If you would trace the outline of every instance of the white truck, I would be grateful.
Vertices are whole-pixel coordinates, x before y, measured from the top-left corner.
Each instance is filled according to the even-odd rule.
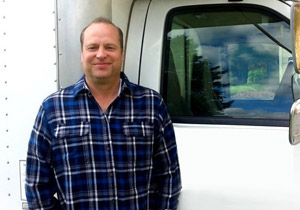
[[[47,95],[73,83],[83,74],[81,68],[79,35],[82,28],[97,16],[106,16],[123,29],[126,38],[125,59],[123,70],[132,82],[154,89],[162,94],[173,119],[177,140],[183,187],[179,202],[178,210],[300,210],[300,145],[291,146],[289,142],[296,144],[300,135],[299,103],[295,103],[292,109],[291,125],[289,130],[290,109],[293,103],[300,95],[300,80],[295,70],[300,69],[293,60],[297,51],[293,49],[299,41],[300,34],[292,36],[293,32],[299,30],[299,16],[295,15],[296,21],[291,18],[292,1],[274,0],[78,0],[45,1],[34,0],[1,0],[0,5],[0,201],[0,210],[16,210],[27,209],[24,187],[27,145],[34,120],[41,102]]]

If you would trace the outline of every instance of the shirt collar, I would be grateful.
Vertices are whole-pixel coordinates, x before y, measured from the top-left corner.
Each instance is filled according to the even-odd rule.
[[[119,94],[125,93],[127,90],[129,94],[132,94],[133,92],[134,85],[130,82],[124,72],[122,72],[120,73],[120,77],[122,80],[121,93]]]
[[[131,94],[133,90],[133,84],[129,82],[128,78],[127,77],[124,72],[121,72],[120,74],[121,84],[119,92],[119,96],[127,91]],[[90,91],[87,84],[85,79],[85,75],[83,75],[78,81],[78,82],[74,84],[74,97],[75,97],[81,92],[86,92],[90,93]]]

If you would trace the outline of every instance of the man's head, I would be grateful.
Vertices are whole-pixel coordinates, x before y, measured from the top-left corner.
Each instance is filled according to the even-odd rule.
[[[120,45],[123,52],[123,33],[121,29],[114,24],[108,19],[103,17],[99,17],[95,19],[81,31],[80,40],[81,46],[81,50],[82,50],[84,39],[84,34],[86,30],[90,25],[98,23],[104,23],[109,24],[113,26],[118,30],[119,35]]]
[[[123,38],[122,31],[117,27],[110,21],[104,18],[97,18],[85,28],[83,30],[80,38],[82,51],[81,56],[82,65],[86,76],[86,80],[89,85],[97,85],[105,83],[115,83],[119,80],[123,59]]]

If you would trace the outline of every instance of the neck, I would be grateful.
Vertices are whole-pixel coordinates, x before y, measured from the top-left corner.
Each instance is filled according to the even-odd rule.
[[[120,85],[120,78],[118,78],[110,82],[100,81],[97,83],[87,81],[87,83],[92,94],[95,99],[103,111],[105,112],[108,107],[117,97],[119,92]]]

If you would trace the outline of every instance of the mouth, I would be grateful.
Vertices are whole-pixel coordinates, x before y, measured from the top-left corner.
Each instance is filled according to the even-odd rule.
[[[104,62],[97,62],[99,63],[94,63],[93,65],[101,68],[102,67],[106,67],[110,65],[112,63]]]

